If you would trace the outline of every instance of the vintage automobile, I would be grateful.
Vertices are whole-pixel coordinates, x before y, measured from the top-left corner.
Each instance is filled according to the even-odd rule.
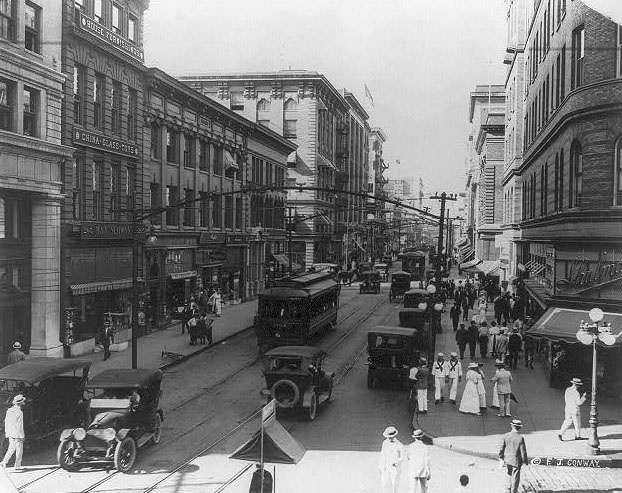
[[[267,387],[260,392],[264,404],[274,398],[278,409],[288,409],[301,412],[310,421],[315,419],[318,407],[321,403],[330,401],[332,394],[334,373],[327,374],[322,367],[326,353],[320,349],[308,346],[281,346],[265,353],[263,357],[264,368],[263,372]]]
[[[162,371],[155,369],[109,369],[95,376],[86,387],[86,391],[90,398],[88,404],[89,425],[85,428],[68,428],[61,433],[57,456],[58,463],[65,470],[74,471],[85,465],[97,463],[111,464],[119,471],[126,472],[131,469],[136,459],[137,449],[148,443],[160,443],[163,412],[160,406]]]
[[[25,434],[29,439],[27,443],[33,444],[40,440],[57,433],[68,426],[77,426],[85,419],[83,397],[84,389],[92,361],[84,359],[63,359],[43,357],[38,357],[25,360],[0,368],[0,414],[4,416],[15,395],[22,394],[28,399],[23,409]]]
[[[368,364],[367,385],[369,389],[376,389],[380,383],[391,384],[398,388],[407,389],[409,371],[411,367],[417,364],[425,349],[419,329],[387,326],[378,326],[368,332]]]
[[[403,271],[397,271],[391,273],[391,283],[389,295],[389,299],[391,302],[395,300],[401,300],[406,292],[410,290],[410,281],[411,277],[410,273]]]
[[[421,328],[429,318],[434,300],[431,293],[424,289],[414,288],[404,293],[403,298],[404,308],[399,310],[400,327]]]
[[[383,282],[387,282],[389,279],[389,265],[385,263],[378,263],[374,265],[374,270],[377,270],[380,274],[380,281]]]
[[[361,277],[360,290],[360,294],[372,293],[376,294],[380,293],[380,273],[375,270],[370,270],[362,272]]]
[[[382,262],[387,264],[390,268],[392,265],[393,259],[391,255],[384,255],[382,258]]]

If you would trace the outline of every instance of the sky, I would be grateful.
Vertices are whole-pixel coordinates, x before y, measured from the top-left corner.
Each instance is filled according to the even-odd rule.
[[[172,75],[305,69],[324,74],[333,85],[353,92],[369,113],[371,127],[381,127],[387,135],[383,157],[390,167],[387,174],[390,179],[422,176],[428,194],[445,191],[455,193],[464,190],[466,145],[469,128],[468,116],[469,94],[477,84],[504,84],[505,78],[506,2],[500,0],[151,0],[144,22],[144,47],[147,66],[155,66]],[[365,85],[369,88],[374,104],[365,95]]]

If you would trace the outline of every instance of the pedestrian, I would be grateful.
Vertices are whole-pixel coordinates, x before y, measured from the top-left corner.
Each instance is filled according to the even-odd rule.
[[[459,328],[456,333],[455,337],[458,347],[460,355],[460,359],[464,359],[464,354],[468,340],[468,331],[465,327],[465,323],[460,323]]]
[[[460,412],[468,414],[473,414],[481,416],[480,401],[478,390],[479,383],[481,380],[481,375],[478,371],[479,366],[475,361],[469,364],[466,376],[466,384],[463,393],[459,410]]]
[[[427,393],[429,382],[430,371],[427,365],[427,358],[421,358],[419,362],[419,366],[412,368],[409,375],[409,379],[411,380],[411,389],[416,396],[418,412],[422,414],[426,414],[428,410],[427,397]]]
[[[458,359],[457,353],[453,352],[450,355],[450,360],[445,363],[446,368],[445,372],[446,376],[449,381],[450,385],[450,390],[449,397],[451,404],[456,404],[456,399],[458,382],[461,381],[463,373],[462,369],[462,365]]]
[[[509,493],[517,493],[519,489],[521,467],[528,464],[528,459],[524,437],[520,435],[519,431],[523,425],[519,419],[513,419],[511,422],[511,431],[504,435],[499,454],[500,467],[505,468],[507,475],[507,487],[506,491]]]
[[[499,410],[500,408],[499,401],[498,388],[498,384],[499,383],[495,382],[494,383],[492,394],[492,401],[491,408]],[[496,360],[495,365],[496,369],[498,369],[502,367],[504,363],[500,360]]]
[[[409,493],[427,493],[427,483],[431,477],[430,457],[427,448],[422,441],[424,434],[422,430],[418,429],[412,432],[413,442],[406,447],[406,457],[408,461],[408,469]]]
[[[511,322],[512,308],[511,298],[511,294],[508,290],[503,297],[502,310],[502,315],[505,323],[507,324]]]
[[[496,360],[498,357],[496,350],[497,338],[500,332],[500,330],[495,320],[493,320],[490,327],[488,332],[489,336],[489,348],[491,355]]]
[[[503,314],[504,302],[503,297],[500,295],[495,297],[493,301],[494,311],[494,316],[497,323],[497,324],[501,324],[501,319]]]
[[[446,375],[446,370],[444,357],[444,353],[440,352],[437,355],[436,361],[434,362],[432,370],[432,375],[434,376],[435,390],[435,404],[438,404],[439,402],[444,400],[445,385]]]
[[[189,331],[190,333],[188,323],[190,319],[192,316],[192,311],[188,303],[185,303],[184,308],[182,314],[182,325],[181,332],[182,336],[184,334],[187,329],[189,334]]]
[[[206,340],[206,344],[208,345],[212,345],[213,343],[213,325],[214,319],[210,318],[209,319],[205,313],[204,313],[202,317],[205,327],[205,332],[204,332]]]
[[[478,334],[478,340],[480,352],[480,358],[486,358],[488,349],[488,341],[489,339],[487,322],[483,321],[485,322],[481,322]]]
[[[499,400],[499,412],[497,415],[500,417],[511,417],[510,410],[511,386],[512,376],[510,372],[505,369],[505,363],[501,361],[497,364],[498,368],[492,379],[493,382],[497,383],[497,392]]]
[[[450,318],[452,322],[454,332],[457,331],[458,326],[460,318],[460,307],[455,302],[450,309]]]
[[[262,466],[262,464],[256,464],[256,469],[253,473],[249,489],[249,493],[272,493],[273,489],[273,478],[271,473]]]
[[[101,340],[104,351],[103,360],[106,361],[111,355],[110,351],[110,347],[112,338],[112,327],[109,321],[105,321],[101,334]]]
[[[17,341],[13,343],[13,350],[9,352],[7,360],[8,365],[21,361],[25,360],[25,354],[21,351],[21,347],[22,347],[20,342]]]
[[[404,447],[401,442],[397,439],[398,431],[394,426],[388,426],[383,433],[385,439],[382,444],[380,453],[379,468],[381,480],[381,487],[383,492],[390,493],[398,493],[400,474],[400,466],[404,456]]]
[[[496,349],[497,358],[506,361],[509,339],[507,333],[507,327],[501,327],[499,330],[499,335],[497,336]]]
[[[479,329],[474,320],[472,320],[468,329],[468,342],[470,354],[470,359],[474,359],[475,357],[476,348],[479,335]]]
[[[482,294],[479,299],[478,306],[478,323],[482,323],[486,321],[487,302],[486,301],[485,293],[482,293]]]
[[[220,289],[217,289],[215,293],[214,303],[215,311],[216,316],[219,317],[221,316],[222,306],[222,297]]]
[[[188,327],[188,331],[190,338],[190,345],[194,345],[198,343],[199,335],[199,324],[198,315],[196,311],[192,309],[189,319],[187,323]]]
[[[512,333],[509,337],[508,345],[508,349],[510,357],[510,362],[509,364],[512,369],[516,370],[517,368],[519,358],[519,354],[522,348],[522,339],[517,328],[514,328]]]
[[[524,346],[525,368],[530,367],[528,368],[534,369],[533,362],[534,356],[535,354],[536,344],[535,340],[531,337],[525,337],[524,342]]]
[[[563,442],[563,435],[565,431],[569,429],[571,425],[574,425],[575,433],[575,440],[581,439],[581,419],[580,406],[586,401],[586,392],[581,393],[582,387],[582,380],[575,377],[570,381],[571,386],[566,389],[565,394],[565,417],[558,435],[559,440]]]
[[[469,299],[465,292],[464,294],[463,292],[461,304],[463,317],[463,321],[468,321],[469,303]]]
[[[468,486],[469,482],[469,478],[467,474],[464,474],[460,475],[459,480],[460,486],[455,489],[453,493],[469,493],[472,491],[471,490]]]
[[[12,406],[7,410],[4,423],[5,434],[9,441],[9,445],[6,453],[1,463],[2,467],[6,467],[13,454],[15,454],[14,471],[21,471],[24,469],[22,466],[23,446],[25,437],[22,406],[26,404],[26,399],[23,395],[19,394],[12,399]]]

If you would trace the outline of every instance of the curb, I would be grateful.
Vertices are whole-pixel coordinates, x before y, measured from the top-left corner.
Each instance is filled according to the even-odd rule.
[[[158,367],[162,371],[175,366],[184,362],[194,356],[200,354],[245,331],[253,329],[255,325],[250,325],[252,326],[241,329],[230,334],[216,342],[210,345],[203,345],[200,349],[191,352],[180,357],[176,359],[163,364]]]

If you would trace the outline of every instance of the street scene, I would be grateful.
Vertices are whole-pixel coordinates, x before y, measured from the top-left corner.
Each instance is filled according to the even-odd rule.
[[[0,0],[0,492],[337,492],[342,493],[529,492],[622,492],[622,5],[618,0],[322,1],[238,0],[217,4],[204,0]]]

